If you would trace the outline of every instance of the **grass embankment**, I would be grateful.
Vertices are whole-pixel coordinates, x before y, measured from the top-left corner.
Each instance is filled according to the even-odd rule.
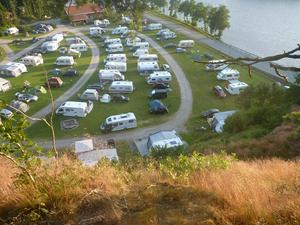
[[[168,120],[172,114],[177,111],[180,103],[180,93],[177,81],[174,78],[171,84],[172,92],[170,92],[167,98],[162,100],[165,104],[169,106],[169,114],[160,115],[150,114],[148,108],[149,101],[148,96],[150,90],[152,90],[151,86],[146,83],[144,76],[140,76],[137,71],[137,58],[133,57],[131,52],[128,47],[125,47],[125,52],[127,56],[127,72],[125,73],[125,79],[133,82],[137,90],[127,95],[131,100],[127,103],[112,102],[108,104],[98,102],[94,102],[94,107],[92,112],[85,118],[76,118],[79,122],[80,125],[78,129],[67,131],[62,131],[60,127],[60,122],[71,117],[54,116],[54,122],[55,130],[57,138],[91,135],[101,135],[100,125],[108,116],[122,113],[133,112],[137,119],[138,127],[143,127],[162,123]],[[39,123],[28,128],[27,133],[30,137],[37,139],[38,138],[48,138],[51,134],[49,128],[43,123]],[[92,84],[99,83],[98,70],[96,72],[83,88],[74,96],[69,100],[82,101],[79,99],[80,93],[84,92],[88,84]],[[107,55],[103,46],[100,45],[99,39],[94,39],[95,43],[97,43],[100,49],[100,69],[104,69],[104,64],[103,62]],[[160,64],[165,63],[164,59],[160,55],[159,60]],[[152,48],[150,48],[150,53],[158,53]],[[105,86],[105,91],[100,94],[108,93],[107,92],[108,85]]]
[[[6,56],[6,54],[3,48],[1,46],[0,49],[0,61],[1,63],[2,59],[3,61]]]
[[[297,225],[300,220],[300,204],[299,183],[300,166],[298,162],[275,160],[244,162],[229,162],[227,169],[216,169],[216,163],[220,158],[213,156],[201,157],[201,169],[191,171],[182,178],[172,178],[172,175],[181,174],[186,167],[176,170],[163,170],[164,163],[159,165],[154,161],[146,165],[141,162],[130,163],[125,167],[118,165],[112,166],[104,162],[93,168],[85,168],[76,160],[64,157],[57,162],[48,163],[37,167],[34,171],[36,182],[35,186],[23,181],[17,180],[18,170],[5,161],[0,160],[0,218],[3,224],[74,224],[102,224],[163,225],[226,224],[231,225],[236,224]],[[185,163],[190,163],[196,158],[184,160]]]

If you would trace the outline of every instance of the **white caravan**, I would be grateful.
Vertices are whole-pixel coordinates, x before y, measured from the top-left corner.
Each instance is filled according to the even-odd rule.
[[[48,52],[52,52],[56,51],[59,47],[59,43],[55,41],[48,41],[44,42],[41,46],[41,48],[46,50]]]
[[[175,39],[177,36],[175,32],[170,31],[168,32],[164,32],[161,34],[161,38],[165,40],[171,39]]]
[[[167,84],[171,82],[172,77],[170,72],[166,71],[156,71],[152,73],[151,73],[147,79],[147,83],[150,84]]]
[[[109,117],[101,124],[100,129],[104,132],[118,131],[126,129],[135,128],[137,127],[137,121],[135,116],[134,113],[130,112],[129,113],[117,115],[114,115]]]
[[[57,33],[59,34],[54,34],[56,35],[52,36],[51,41],[54,41],[60,43],[62,40],[63,42],[64,37],[62,33]]]
[[[171,30],[167,29],[162,29],[158,31],[156,35],[159,36],[160,36],[164,33],[167,32],[171,32]]]
[[[10,81],[6,80],[7,79],[0,78],[0,92],[4,92],[8,91],[11,87],[11,85]]]
[[[134,57],[140,57],[142,55],[149,54],[149,50],[147,49],[137,49],[133,54]]]
[[[85,43],[81,38],[77,37],[70,37],[65,39],[67,45],[76,44],[81,43]]]
[[[144,55],[140,55],[138,59],[138,62],[155,61],[158,61],[158,55],[156,54],[142,54]]]
[[[118,70],[100,70],[99,73],[99,78],[100,82],[105,81],[120,81],[125,79],[124,75]]]
[[[134,90],[133,82],[131,81],[113,81],[109,87],[108,89],[109,93],[132,93]]]
[[[71,50],[76,50],[80,52],[84,52],[88,50],[88,46],[84,43],[73,43],[75,44],[71,44],[69,48]]]
[[[105,65],[105,68],[103,69],[110,70],[119,70],[119,71],[124,73],[125,72],[127,71],[127,63],[125,62],[119,62],[109,61],[111,62],[107,62]]]
[[[145,27],[147,31],[148,30],[161,30],[162,28],[162,24],[160,23],[151,23],[149,24]]]
[[[140,74],[141,75],[149,74],[155,71],[159,71],[160,69],[158,63],[159,62],[153,61],[151,62],[138,62],[137,65],[137,70]]]
[[[17,77],[21,75],[22,73],[27,72],[27,68],[23,63],[9,62],[7,64],[0,66],[0,75],[5,76]]]
[[[56,113],[58,115],[77,117],[85,117],[91,112],[93,108],[93,104],[91,101],[85,102],[78,102],[72,101],[68,101],[64,103],[57,108]]]
[[[95,26],[106,27],[110,25],[110,21],[108,19],[105,19],[101,20],[94,20],[94,24]]]
[[[238,95],[244,90],[247,88],[248,88],[248,84],[244,83],[246,82],[241,82],[237,80],[233,80],[229,81],[229,84],[225,86],[225,89],[229,94],[234,95]]]
[[[227,66],[228,68],[228,64],[224,63],[225,60],[223,59],[219,60],[213,60],[209,61],[207,65],[206,66],[206,70],[209,71],[220,71],[226,68]]]
[[[99,99],[99,94],[97,90],[93,89],[86,89],[80,97],[81,100],[83,100],[98,101]]]
[[[123,52],[124,50],[123,45],[121,44],[111,44],[107,46],[106,51],[106,52],[110,53]]]
[[[181,146],[185,145],[184,144],[180,137],[177,135],[175,130],[171,130],[173,131],[161,131],[154,133],[150,135],[149,136],[147,143],[148,150],[151,152],[154,149],[158,149],[163,148],[167,149],[174,148]]]
[[[90,35],[93,36],[97,36],[103,34],[105,32],[103,28],[99,27],[90,27],[89,30]]]
[[[191,48],[195,46],[195,44],[194,40],[183,40],[179,41],[178,47],[183,48]]]
[[[122,43],[120,38],[115,38],[113,39],[106,39],[104,42],[104,43],[106,46],[112,44],[122,44]]]
[[[149,49],[149,42],[138,42],[136,43],[135,43],[131,49],[134,51],[137,49]]]
[[[240,74],[238,70],[230,68],[228,68],[228,67],[224,69],[217,74],[217,79],[220,80],[238,80],[240,76]]]
[[[141,42],[141,39],[138,37],[134,37],[136,38],[126,38],[126,42],[125,45],[129,47],[133,46],[137,43]]]
[[[81,56],[81,52],[78,51],[73,49],[69,49],[68,51],[68,55],[72,56],[76,58],[80,58]]]
[[[16,27],[12,27],[8,28],[5,32],[7,33],[5,34],[12,35],[18,35],[19,33],[19,29]]]
[[[44,63],[43,58],[41,54],[37,54],[39,55],[29,55],[24,57],[20,59],[21,60],[19,61],[27,66],[31,65],[33,66],[37,66]]]
[[[65,66],[70,66],[75,64],[75,62],[73,56],[61,56],[57,58],[55,63],[56,65]]]
[[[104,61],[104,63],[111,61],[120,62],[127,62],[127,59],[126,54],[109,54]]]
[[[112,30],[112,34],[115,35],[116,34],[120,34],[120,35],[124,33],[128,32],[128,27],[124,26],[121,26],[117,27]]]

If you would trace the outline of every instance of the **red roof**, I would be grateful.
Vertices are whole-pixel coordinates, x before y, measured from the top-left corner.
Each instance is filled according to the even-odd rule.
[[[80,15],[94,14],[98,14],[102,12],[102,7],[100,5],[96,4],[93,4],[89,3],[91,4],[87,4],[77,7],[78,6],[74,6],[66,7],[66,13],[71,16]]]
[[[83,14],[79,15],[75,15],[71,16],[71,20],[74,22],[85,21],[83,20],[88,20],[89,18],[87,15]]]

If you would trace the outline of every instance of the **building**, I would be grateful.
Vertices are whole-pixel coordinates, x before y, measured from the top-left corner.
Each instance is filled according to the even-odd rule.
[[[103,9],[100,5],[93,3],[91,3],[85,4],[81,6],[77,6],[75,2],[74,4],[74,1],[71,1],[65,5],[65,11],[68,16],[69,16],[70,20],[73,24],[78,23],[88,23],[92,22],[102,14]]]

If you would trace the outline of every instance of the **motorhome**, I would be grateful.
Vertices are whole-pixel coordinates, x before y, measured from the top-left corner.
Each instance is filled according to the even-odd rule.
[[[10,81],[2,78],[0,78],[0,92],[4,92],[8,91],[11,87],[11,85]]]
[[[91,101],[85,102],[79,102],[71,101],[67,101],[59,106],[56,111],[56,114],[59,115],[77,117],[85,117],[91,112],[93,108],[93,104]]]
[[[157,36],[161,36],[163,33],[167,32],[171,32],[171,30],[167,29],[163,29],[159,30],[156,34]]]
[[[183,40],[179,41],[178,47],[183,48],[191,48],[195,46],[195,44],[194,40]]]
[[[161,30],[162,28],[162,24],[160,23],[151,23],[144,27],[145,30],[152,30],[150,31],[155,30]]]
[[[227,66],[228,68],[228,64],[224,63],[225,60],[223,59],[219,60],[213,60],[209,61],[207,65],[206,66],[206,70],[209,71],[220,71],[226,68]]]
[[[73,49],[71,50],[76,50],[80,52],[83,52],[88,51],[88,46],[84,43],[73,43],[75,44],[71,44],[69,48],[70,50]]]
[[[248,88],[248,84],[244,83],[246,82],[241,82],[237,80],[230,80],[228,85],[225,86],[225,89],[229,94],[234,95],[238,95],[247,88]]]
[[[112,33],[113,35],[120,34],[120,35],[124,33],[128,32],[128,27],[124,26],[120,26],[115,28],[112,30]]]
[[[123,52],[124,50],[123,45],[121,44],[111,44],[107,46],[106,51],[106,52],[110,53]]]
[[[73,56],[61,56],[57,58],[55,64],[58,65],[63,66],[67,66],[74,65],[75,63]]]
[[[133,38],[126,38],[126,42],[125,45],[129,47],[133,46],[137,43],[141,42],[141,38],[137,37]]]
[[[37,54],[39,55],[29,55],[24,57],[20,59],[20,62],[27,66],[31,65],[33,66],[37,66],[44,63],[43,58],[41,54]]]
[[[105,32],[103,28],[99,27],[90,27],[89,30],[90,35],[93,36],[98,36],[104,33]]]
[[[100,70],[99,73],[99,78],[100,82],[105,81],[120,81],[125,79],[124,75],[118,70]]]
[[[18,35],[19,33],[19,29],[16,27],[11,27],[9,28],[4,32],[8,35]]]
[[[76,44],[81,43],[85,43],[81,38],[77,37],[70,37],[65,39],[67,45]]]
[[[144,55],[140,55],[138,59],[138,62],[155,61],[158,61],[158,55],[156,54],[142,54]]]
[[[105,19],[101,20],[94,20],[94,24],[95,26],[106,27],[110,25],[110,21],[108,19]]]
[[[113,39],[109,38],[105,40],[104,41],[104,45],[107,46],[111,44],[122,44],[122,42],[120,38],[115,38]]]
[[[111,61],[120,62],[127,62],[127,59],[126,54],[109,54],[104,61],[104,63]]]
[[[105,68],[103,69],[110,70],[119,70],[119,71],[124,73],[125,72],[127,71],[127,63],[125,62],[118,62],[110,61],[105,64]]]
[[[137,121],[135,116],[134,113],[130,112],[129,113],[117,115],[113,115],[109,117],[101,124],[100,129],[104,132],[120,131],[121,130],[135,128],[137,127]]]
[[[81,56],[81,52],[77,50],[73,49],[69,49],[67,53],[69,54],[67,55],[73,56],[75,58],[80,58]]]
[[[54,41],[59,43],[63,41],[64,37],[62,33],[57,33],[59,34],[54,34],[56,35],[52,36],[51,41]]]
[[[217,74],[217,79],[220,80],[238,80],[240,78],[240,74],[238,70],[230,68],[228,68],[228,67],[224,69]]]
[[[134,90],[133,82],[131,81],[113,81],[109,87],[108,91],[110,92],[108,93],[132,93]]]
[[[136,51],[138,49],[149,49],[149,45],[150,46],[148,42],[139,42],[135,43],[131,48],[131,51]]]
[[[137,49],[132,55],[135,57],[140,57],[142,55],[149,54],[149,50],[147,49]]]
[[[87,89],[81,94],[80,99],[83,100],[98,101],[99,99],[99,94],[97,90],[93,89]]]
[[[59,47],[59,43],[55,41],[48,41],[44,42],[41,46],[41,48],[48,52],[52,52],[56,51]]]
[[[175,39],[177,37],[176,33],[171,31],[167,32],[163,32],[160,37],[162,37],[160,38],[164,40]]]
[[[150,84],[160,84],[162,83],[167,84],[171,82],[172,77],[170,72],[164,71],[156,71],[152,73],[151,73],[147,79],[147,83]]]
[[[159,64],[158,66],[158,62],[154,61],[150,62],[138,62],[137,65],[137,71],[141,74],[139,75],[144,75],[149,74],[155,71],[159,71],[160,69]]]
[[[23,73],[27,72],[27,68],[23,63],[9,62],[1,66],[0,67],[0,76],[6,76],[17,77],[21,75]]]
[[[177,134],[175,130],[171,130],[173,131],[159,131],[155,133],[149,135],[147,143],[147,145],[149,152],[150,152],[155,149],[169,149],[179,147],[184,145],[183,141],[181,139]]]

